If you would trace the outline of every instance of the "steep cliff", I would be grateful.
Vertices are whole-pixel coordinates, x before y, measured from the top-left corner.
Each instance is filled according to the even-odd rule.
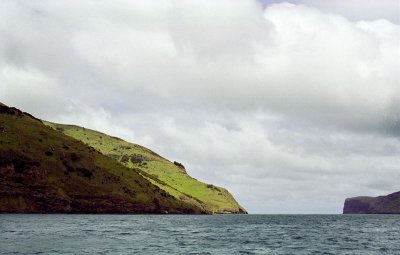
[[[360,196],[362,197],[347,198],[345,201],[343,211],[344,214],[400,214],[400,192],[396,192],[385,196],[372,197]]]

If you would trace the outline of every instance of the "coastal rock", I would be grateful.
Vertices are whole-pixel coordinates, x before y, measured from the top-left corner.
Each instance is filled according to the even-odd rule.
[[[400,214],[400,192],[396,192],[385,196],[371,197],[364,196],[349,198],[345,200],[343,211],[344,214]]]

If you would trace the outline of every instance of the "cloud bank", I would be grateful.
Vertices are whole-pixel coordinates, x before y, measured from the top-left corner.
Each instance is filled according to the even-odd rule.
[[[345,6],[343,1],[318,7],[318,1],[298,1],[294,4],[286,3],[264,4],[254,1],[82,1],[78,2],[64,1],[1,1],[0,6],[0,101],[22,108],[44,119],[66,123],[73,123],[100,130],[149,147],[170,159],[183,162],[192,176],[208,182],[227,187],[251,213],[340,213],[344,197],[360,195],[377,195],[399,190],[400,111],[400,27],[386,11],[358,14],[353,11],[353,2]],[[390,5],[395,9],[396,3],[388,1],[381,5],[383,10]]]

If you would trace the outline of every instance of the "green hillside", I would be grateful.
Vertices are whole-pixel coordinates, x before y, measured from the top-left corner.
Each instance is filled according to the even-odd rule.
[[[99,151],[107,156],[115,159],[129,168],[134,169],[147,179],[157,186],[180,200],[202,208],[213,213],[245,213],[245,210],[238,204],[230,193],[226,189],[209,184],[203,183],[189,176],[186,172],[184,166],[177,162],[172,162],[162,157],[150,150],[142,146],[124,141],[120,139],[93,130],[71,125],[65,125],[45,122],[45,124],[65,134],[83,142]]]
[[[80,213],[206,213],[202,209],[192,204],[186,203],[175,198],[151,183],[136,171],[126,167],[83,143],[51,128],[32,116],[17,109],[0,104],[0,212],[50,213],[55,212]]]

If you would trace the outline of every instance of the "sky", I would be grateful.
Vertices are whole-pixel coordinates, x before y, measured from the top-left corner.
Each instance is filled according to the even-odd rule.
[[[400,0],[348,0],[326,1],[319,0],[273,1],[234,0],[202,1],[157,0],[139,1],[88,1],[50,0],[27,1],[1,0],[0,5],[0,102],[17,107],[40,118],[61,123],[75,124],[98,130],[150,148],[168,159],[182,162],[190,175],[200,180],[227,188],[250,213],[342,213],[344,198],[363,195],[377,196],[400,190],[400,26],[399,17]]]

